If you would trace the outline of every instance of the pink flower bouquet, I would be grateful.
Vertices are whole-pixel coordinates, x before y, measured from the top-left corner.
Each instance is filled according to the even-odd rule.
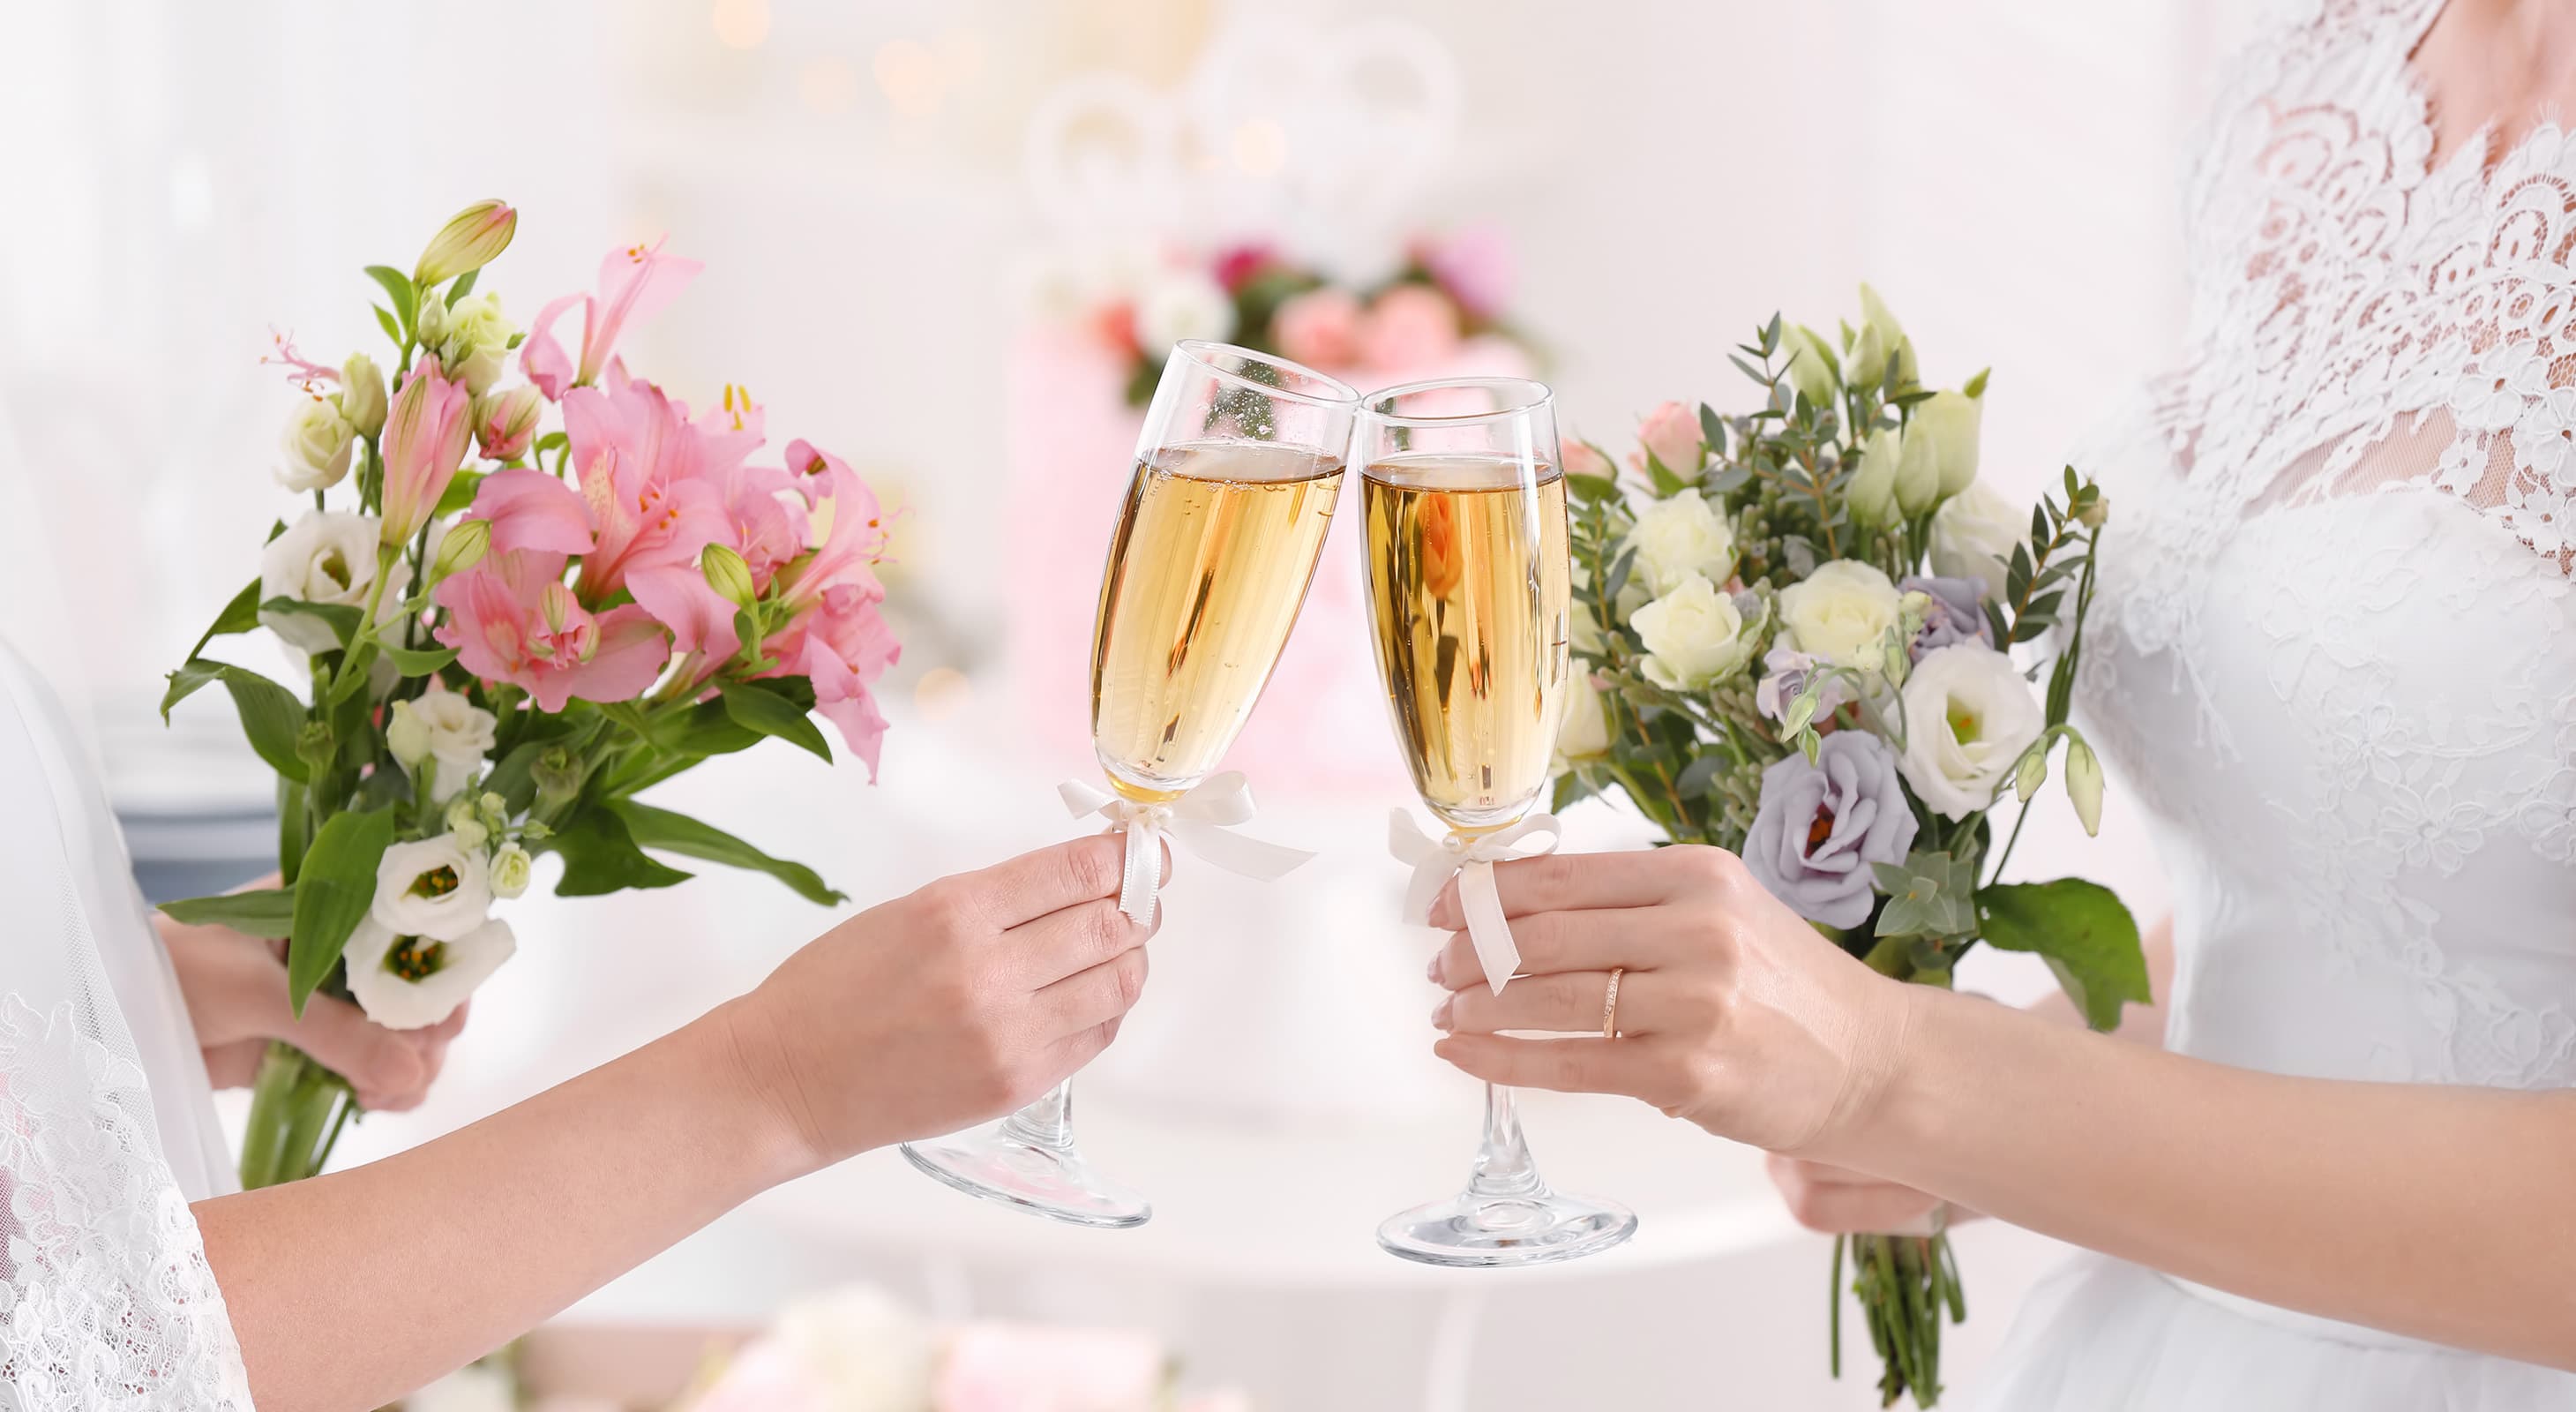
[[[874,774],[884,725],[869,691],[899,650],[878,609],[887,520],[870,488],[840,458],[794,440],[780,465],[752,463],[765,438],[765,412],[737,387],[700,413],[624,368],[619,339],[680,293],[701,266],[642,244],[610,252],[593,291],[550,302],[523,337],[475,281],[516,231],[511,207],[484,201],[457,215],[407,273],[371,265],[394,376],[361,352],[334,368],[304,360],[282,336],[276,352],[302,394],[284,437],[281,482],[313,505],[273,530],[259,569],[171,675],[163,712],[210,683],[226,688],[251,745],[278,776],[281,886],[167,904],[170,915],[285,940],[294,1006],[319,989],[351,998],[380,1024],[410,1029],[442,1021],[516,949],[491,904],[526,890],[536,855],[559,855],[565,896],[672,885],[688,877],[645,849],[764,871],[817,904],[841,900],[815,873],[698,821],[639,801],[637,793],[711,758],[779,737],[830,761],[819,713]],[[315,1174],[355,1107],[344,1082],[289,1046],[274,1045],[262,1067],[241,1163],[246,1187]],[[268,628],[309,670],[309,693],[202,654],[211,639]],[[577,349],[556,340],[574,305],[582,310]]]

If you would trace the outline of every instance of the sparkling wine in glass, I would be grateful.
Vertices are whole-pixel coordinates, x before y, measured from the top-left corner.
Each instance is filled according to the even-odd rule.
[[[1189,341],[1174,346],[1147,416],[1109,550],[1100,591],[1091,663],[1091,711],[1096,756],[1116,793],[1137,805],[1164,805],[1179,800],[1214,769],[1247,719],[1281,653],[1310,584],[1339,496],[1357,394],[1343,384],[1293,363],[1232,346]],[[902,1149],[914,1165],[958,1189],[1073,1224],[1126,1228],[1150,1219],[1146,1198],[1099,1175],[1075,1146],[1068,1081],[1045,1098],[985,1128]]]
[[[1399,744],[1420,797],[1456,834],[1469,839],[1507,829],[1527,814],[1547,784],[1550,755],[1572,679],[1570,577],[1565,495],[1550,391],[1526,379],[1495,378],[1409,384],[1370,395],[1358,415],[1352,460],[1360,466],[1373,643]],[[1556,1193],[1544,1182],[1528,1152],[1511,1090],[1487,1085],[1482,1143],[1464,1192],[1390,1216],[1378,1229],[1381,1246],[1404,1258],[1445,1266],[1506,1266],[1563,1261],[1606,1250],[1632,1235],[1637,1219],[1623,1206]]]

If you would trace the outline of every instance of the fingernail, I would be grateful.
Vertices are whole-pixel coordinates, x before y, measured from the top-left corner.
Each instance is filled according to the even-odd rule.
[[[1452,997],[1444,996],[1436,1005],[1432,1013],[1432,1022],[1435,1027],[1445,1031],[1450,1028]]]
[[[1442,956],[1440,952],[1435,951],[1431,957],[1426,970],[1426,978],[1436,983],[1442,980]]]

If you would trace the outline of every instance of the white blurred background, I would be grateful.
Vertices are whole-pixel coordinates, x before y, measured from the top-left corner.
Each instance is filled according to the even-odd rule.
[[[362,263],[405,264],[450,211],[489,195],[522,208],[518,243],[484,279],[518,318],[589,281],[600,251],[658,233],[709,269],[628,358],[693,402],[747,383],[781,429],[841,450],[904,508],[892,605],[907,654],[890,682],[886,784],[775,760],[688,796],[709,818],[820,864],[863,902],[1063,830],[1046,786],[1085,762],[1012,744],[1001,663],[1015,604],[997,526],[1012,490],[1006,364],[1031,314],[1022,272],[1051,251],[1100,237],[1268,235],[1358,274],[1387,264],[1410,232],[1490,223],[1511,240],[1520,276],[1511,317],[1541,345],[1569,427],[1618,447],[1660,399],[1744,401],[1725,349],[1776,309],[1828,328],[1868,277],[1902,314],[1938,383],[1991,364],[1984,474],[2011,493],[2036,493],[2098,408],[2173,353],[2183,312],[2174,182],[2215,61],[2242,23],[2221,0],[1803,0],[1403,0],[1255,5],[1214,0],[456,0],[433,4],[4,0],[0,18],[0,630],[85,707],[122,802],[145,818],[256,807],[260,780],[210,696],[166,733],[151,712],[161,676],[242,578],[268,521],[289,508],[268,477],[289,391],[258,359],[274,323],[326,362],[370,337]],[[1865,1379],[1824,1380],[1824,1245],[1777,1218],[1749,1156],[1649,1120],[1548,1107],[1532,1124],[1542,1161],[1647,1211],[1633,1251],[1533,1279],[1398,1271],[1355,1229],[1304,1252],[1247,1230],[1300,1231],[1299,1190],[1334,1186],[1358,1213],[1422,1198],[1462,1174],[1469,1110],[1187,1095],[1194,1132],[1175,1136],[1148,1066],[1198,1066],[1225,1086],[1363,1088],[1379,1043],[1422,1048],[1416,995],[1335,969],[1329,947],[1263,965],[1159,959],[1142,1059],[1110,1072],[1095,1157],[1115,1165],[1117,1142],[1166,1186],[1165,1218],[1135,1237],[1060,1233],[881,1168],[754,1208],[575,1312],[603,1326],[692,1327],[756,1322],[789,1292],[866,1277],[933,1308],[1153,1325],[1200,1374],[1280,1408],[1866,1407]],[[418,1139],[613,1054],[742,986],[829,920],[755,879],[707,878],[665,898],[535,909],[521,934],[560,924],[490,991],[433,1108],[362,1128],[350,1160]],[[1118,164],[1032,161],[1031,119],[1104,87],[1200,132],[1214,158],[1159,185]],[[1975,1304],[1947,1370],[1962,1388],[2051,1249],[2035,1237],[1979,1226],[1960,1237]],[[2117,789],[2101,843],[2024,850],[2032,872],[2083,870],[2157,911],[2161,885]],[[1427,153],[1388,140],[1372,95],[1386,63],[1455,86],[1455,122]],[[1240,1064],[1205,1036],[1359,984],[1399,1022],[1273,1026]],[[1366,829],[1332,856],[1371,910],[1389,871]],[[2005,964],[1971,977],[2016,998],[2047,982]],[[1404,1146],[1428,1112],[1438,1157]],[[1212,55],[1248,65],[1212,82]]]

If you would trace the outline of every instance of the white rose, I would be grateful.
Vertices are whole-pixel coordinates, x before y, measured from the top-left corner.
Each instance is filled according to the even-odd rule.
[[[359,920],[343,953],[350,993],[371,1020],[391,1030],[422,1029],[442,1022],[515,952],[515,936],[506,921],[486,920],[446,940],[394,931],[374,914]]]
[[[1587,671],[1570,684],[1568,704],[1555,745],[1554,772],[1563,773],[1575,761],[1594,759],[1607,754],[1611,745],[1609,719],[1603,696]]]
[[[479,851],[467,849],[452,835],[391,845],[381,858],[371,916],[391,934],[450,941],[466,935],[485,922],[492,899],[487,861]]]
[[[504,371],[509,339],[519,332],[503,314],[497,294],[482,293],[460,300],[445,312],[444,359],[453,377],[464,382],[472,395],[480,396],[487,392]]]
[[[533,858],[523,846],[514,841],[502,845],[493,855],[490,867],[491,885],[496,895],[503,899],[513,899],[523,895],[532,880]]]
[[[1882,662],[1881,643],[1887,632],[1900,622],[1900,595],[1885,574],[1871,565],[1853,560],[1834,560],[1819,566],[1807,578],[1782,590],[1777,600],[1781,621],[1794,635],[1796,649],[1840,666],[1871,672]]]
[[[1983,483],[1978,481],[1942,505],[1933,517],[1929,548],[1932,570],[1940,576],[1972,579],[1985,584],[1990,602],[2004,602],[2009,557],[2026,536],[2029,514]]]
[[[303,401],[289,419],[280,439],[283,462],[274,474],[281,486],[298,493],[328,489],[344,478],[351,464],[356,431],[337,403],[317,396]]]
[[[830,1390],[830,1406],[852,1412],[913,1412],[931,1404],[940,1348],[940,1337],[916,1315],[882,1291],[866,1286],[852,1286],[792,1303],[781,1312],[775,1333],[767,1340],[774,1354],[786,1356],[814,1382]]]
[[[307,513],[263,548],[260,561],[262,602],[281,597],[313,603],[343,605],[364,610],[374,583],[379,539],[379,524],[373,517],[316,510]],[[341,643],[328,622],[309,614],[262,611],[261,621],[292,645],[312,654],[339,649]],[[388,576],[379,622],[395,618],[409,579],[409,565],[397,557]]]
[[[433,677],[428,690],[415,700],[394,702],[387,728],[387,747],[407,773],[415,774],[425,761],[435,762],[431,798],[442,804],[456,797],[482,766],[495,741],[497,719],[492,713],[473,706],[465,696],[448,690]]]
[[[1639,512],[1625,542],[1637,552],[1637,565],[1655,595],[1667,594],[1694,573],[1716,583],[1727,579],[1735,560],[1734,530],[1697,491],[1685,490],[1666,499],[1656,500]]]
[[[1741,639],[1743,620],[1734,603],[1703,576],[1693,573],[1672,591],[1637,609],[1629,621],[1651,655],[1642,665],[1647,678],[1671,690],[1694,690],[1706,687],[1740,667],[1750,658],[1750,644]]]
[[[1150,354],[1159,353],[1178,341],[1224,339],[1234,331],[1234,309],[1229,295],[1206,271],[1196,269],[1167,269],[1158,272],[1144,287],[1136,305],[1135,323],[1139,344]]]
[[[1989,807],[1998,788],[2045,726],[2043,714],[2029,687],[2004,654],[1979,645],[1962,643],[1933,650],[1916,663],[1901,692],[1906,747],[1898,763],[1904,777],[1923,804],[1955,822]]]
[[[1940,493],[1945,496],[1959,495],[1974,481],[1980,455],[1982,400],[1957,391],[1944,389],[1916,407],[1912,415],[1912,429],[1928,437],[1938,459]]]

